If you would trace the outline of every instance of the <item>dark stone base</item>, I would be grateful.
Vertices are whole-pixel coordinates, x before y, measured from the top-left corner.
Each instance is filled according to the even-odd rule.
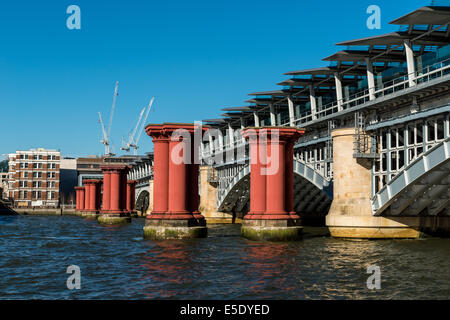
[[[124,224],[131,223],[131,217],[128,215],[108,215],[102,214],[98,216],[97,220],[99,224],[106,225],[119,225]]]
[[[172,219],[146,219],[146,224],[143,229],[145,239],[154,240],[181,239],[199,238],[203,238],[207,237],[207,231],[206,224],[203,219],[196,219],[191,219],[176,220]]]
[[[286,241],[299,241],[302,237],[302,226],[300,226],[300,222],[292,219],[286,220],[254,220],[244,219],[242,223],[241,230],[241,235],[249,240],[262,241],[260,240],[267,241],[281,242]]]
[[[130,216],[133,218],[137,218],[138,216],[138,215],[137,211],[132,211],[131,213],[130,211]]]
[[[97,219],[98,215],[99,217],[99,212],[81,212],[80,216],[86,219]]]

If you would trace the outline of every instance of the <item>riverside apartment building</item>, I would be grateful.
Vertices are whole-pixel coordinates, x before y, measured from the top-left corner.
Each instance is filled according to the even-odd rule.
[[[8,155],[8,197],[13,200],[15,207],[57,207],[59,202],[60,168],[61,155],[60,151],[48,149],[39,148],[37,149],[31,149],[27,151],[17,151]]]

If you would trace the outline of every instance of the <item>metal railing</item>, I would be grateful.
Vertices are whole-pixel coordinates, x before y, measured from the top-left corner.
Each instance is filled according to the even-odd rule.
[[[303,112],[299,118],[294,119],[294,125],[298,126],[308,124],[314,120],[322,118],[330,115],[337,114],[348,109],[363,105],[370,101],[374,101],[379,98],[388,96],[394,93],[400,92],[410,88],[410,78],[408,74],[404,74],[394,79],[385,82],[374,88],[369,88],[362,90],[347,97],[340,103],[336,101],[331,102],[318,108],[315,114],[310,111]],[[419,71],[415,71],[412,80],[416,86],[444,76],[450,74],[450,58],[423,68]],[[229,143],[220,147],[212,152],[208,148],[202,152],[202,158],[207,158],[218,152],[224,152],[244,144],[248,144],[248,141],[244,143],[241,138],[235,137],[234,143]],[[289,118],[283,117],[281,126],[290,126]],[[375,99],[370,99],[371,94],[370,89],[374,89],[373,92]]]
[[[322,118],[329,115],[334,114],[347,109],[362,105],[370,101],[370,93],[368,88],[349,96],[348,98],[343,100],[340,109],[338,101],[334,101],[323,106],[317,109],[316,118]],[[414,73],[412,78],[416,86],[417,85],[428,82],[434,79],[442,77],[450,73],[450,59],[446,59],[423,68],[421,70]],[[405,90],[410,87],[409,73],[383,83],[379,87],[375,87],[374,96],[375,94],[375,99],[387,96],[394,93]],[[294,120],[295,125],[309,123],[313,115],[310,110],[306,114]],[[289,121],[281,124],[283,126],[289,126]]]

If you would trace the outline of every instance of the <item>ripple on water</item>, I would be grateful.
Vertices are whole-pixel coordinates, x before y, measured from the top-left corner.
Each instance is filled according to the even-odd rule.
[[[117,228],[105,228],[92,221],[83,220],[78,217],[50,217],[19,216],[6,218],[0,216],[0,268],[2,275],[0,299],[181,299],[380,299],[449,299],[450,275],[447,271],[450,260],[449,239],[365,241],[346,241],[319,235],[309,235],[299,242],[285,243],[253,242],[241,238],[239,225],[213,225],[209,227],[208,238],[183,241],[149,241],[142,238],[143,219],[134,219],[131,224]],[[67,267],[73,264],[81,267],[82,289],[77,292],[66,289]],[[371,291],[366,288],[367,268],[371,265],[377,265],[381,268],[382,290]]]

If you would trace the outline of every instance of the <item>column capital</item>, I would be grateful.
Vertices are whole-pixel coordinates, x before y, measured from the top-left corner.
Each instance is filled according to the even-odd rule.
[[[269,126],[267,127],[249,127],[245,128],[242,132],[242,137],[253,140],[257,136],[266,135],[269,141],[272,135],[273,134],[278,134],[278,139],[281,141],[295,141],[305,133],[305,129],[290,127],[284,127],[286,126],[278,127]]]
[[[103,172],[119,172],[124,171],[128,172],[131,168],[129,165],[121,164],[108,164],[104,165],[101,165],[100,168]]]
[[[149,136],[153,137],[153,141],[163,141],[170,140],[170,136],[174,133],[173,132],[179,129],[187,130],[191,135],[200,128],[202,129],[202,133],[208,130],[210,127],[205,125],[199,126],[198,124],[186,123],[165,123],[161,124],[150,124],[145,127],[146,132]]]
[[[88,184],[98,184],[102,183],[102,180],[94,179],[90,179],[88,180],[83,180],[83,181],[85,185]]]

